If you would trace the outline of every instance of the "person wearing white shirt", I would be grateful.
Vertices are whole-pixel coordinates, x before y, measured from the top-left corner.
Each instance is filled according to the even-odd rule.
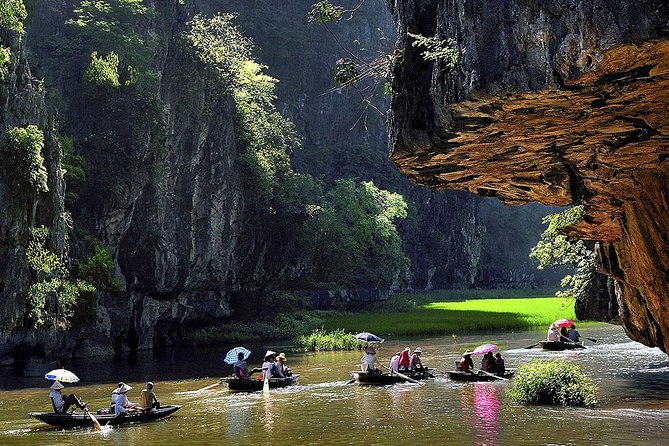
[[[80,409],[86,409],[87,405],[87,402],[81,402],[79,398],[74,394],[62,396],[61,391],[64,387],[59,381],[55,381],[50,388],[52,389],[49,394],[55,413],[66,413],[73,404]]]

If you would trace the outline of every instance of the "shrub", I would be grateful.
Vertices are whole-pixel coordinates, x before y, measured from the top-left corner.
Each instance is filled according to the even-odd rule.
[[[4,81],[9,72],[9,67],[11,59],[11,53],[10,48],[0,47],[0,81]]]
[[[109,89],[118,89],[120,85],[118,68],[119,66],[119,59],[117,54],[112,52],[105,56],[98,57],[96,50],[91,55],[91,61],[85,73],[85,78],[91,87],[99,87]]]
[[[26,8],[22,0],[3,0],[0,3],[0,26],[14,31],[21,35],[24,33],[23,23],[27,16]]]
[[[305,351],[334,351],[362,349],[364,343],[354,338],[350,332],[340,329],[330,332],[323,329],[314,329],[309,335],[301,336],[296,340],[296,348]]]
[[[42,153],[44,146],[44,134],[36,125],[30,125],[24,128],[15,127],[8,130],[4,135],[0,149],[4,163],[5,174],[11,185],[18,192],[23,192],[27,190],[34,190],[40,192],[48,192],[47,179],[47,174]]]
[[[514,402],[526,404],[534,403],[567,406],[592,406],[597,403],[596,396],[598,386],[590,379],[584,376],[578,365],[566,360],[551,360],[547,361],[535,360],[528,364],[521,366],[516,373],[516,377],[507,390],[507,396]]]
[[[116,291],[119,286],[118,282],[113,276],[112,272],[114,268],[114,262],[106,249],[101,244],[97,243],[94,248],[94,253],[82,261],[77,262],[78,270],[77,276],[92,285],[99,291]]]

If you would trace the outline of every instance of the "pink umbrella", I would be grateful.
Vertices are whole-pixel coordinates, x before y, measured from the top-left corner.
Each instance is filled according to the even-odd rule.
[[[474,355],[484,354],[495,350],[498,347],[494,344],[484,344],[477,347],[473,350],[471,354]]]
[[[561,319],[556,321],[553,324],[557,327],[559,328],[564,327],[569,327],[575,323],[571,320],[567,319]]]

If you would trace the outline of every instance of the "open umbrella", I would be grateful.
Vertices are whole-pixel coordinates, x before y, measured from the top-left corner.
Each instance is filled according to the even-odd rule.
[[[383,343],[384,339],[377,336],[371,333],[367,332],[363,332],[361,333],[355,334],[354,337],[355,338],[361,341],[369,343]]]
[[[236,347],[227,352],[225,357],[224,362],[231,365],[235,363],[238,359],[238,355],[240,352],[243,353],[243,360],[247,359],[251,353],[251,351],[243,347]]]
[[[567,319],[559,319],[561,320],[556,320],[553,324],[557,327],[559,328],[564,327],[569,327],[575,323],[571,320]]]
[[[484,354],[495,350],[498,347],[494,344],[483,344],[479,346],[478,346],[473,350],[471,354],[474,355]]]
[[[45,377],[46,379],[51,380],[69,383],[79,382],[80,380],[75,374],[65,369],[54,369],[46,374]]]

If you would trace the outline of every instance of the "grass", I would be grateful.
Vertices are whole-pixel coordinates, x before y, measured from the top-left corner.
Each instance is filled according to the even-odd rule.
[[[370,331],[379,335],[409,336],[453,334],[454,333],[480,331],[505,331],[545,327],[557,319],[564,318],[575,319],[573,303],[553,297],[545,297],[535,298],[527,297],[525,298],[481,299],[466,300],[458,302],[434,302],[420,304],[412,311],[398,311],[357,313],[334,315],[325,319],[323,328],[330,330],[341,329],[354,332],[363,331]]]
[[[297,338],[295,347],[299,350],[304,351],[333,351],[362,349],[365,344],[353,337],[352,333],[340,329],[330,332],[323,329],[315,329],[308,335],[304,335]]]

